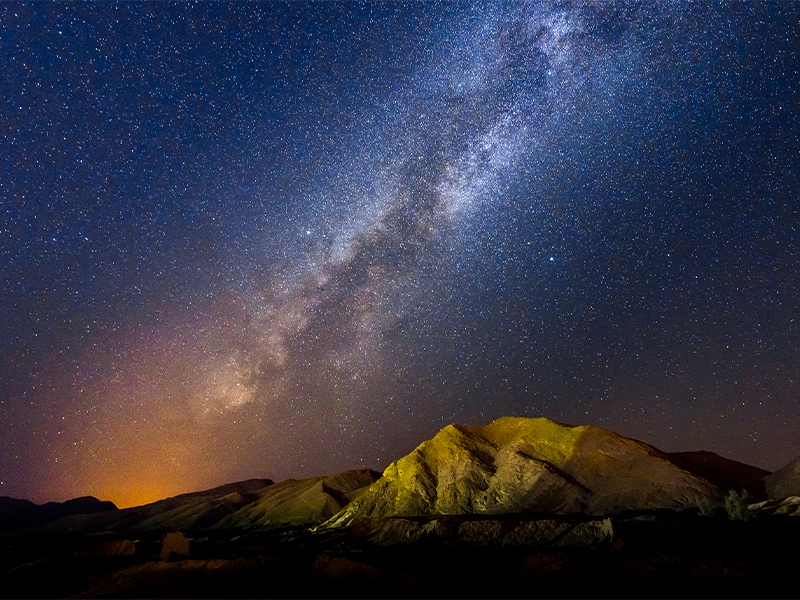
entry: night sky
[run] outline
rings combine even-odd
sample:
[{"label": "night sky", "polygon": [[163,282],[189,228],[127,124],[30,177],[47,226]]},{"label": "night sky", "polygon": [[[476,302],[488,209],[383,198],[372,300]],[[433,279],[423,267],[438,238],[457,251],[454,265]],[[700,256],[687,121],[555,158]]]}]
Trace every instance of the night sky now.
[{"label": "night sky", "polygon": [[354,468],[382,469],[451,422],[482,425],[504,415],[546,416],[566,423],[599,425],[670,451],[707,450],[772,471],[800,452],[800,2],[652,2],[639,4],[592,2],[534,3],[243,3],[1,3],[0,19],[0,494],[45,502],[90,494],[125,507],[252,477],[308,477]]}]

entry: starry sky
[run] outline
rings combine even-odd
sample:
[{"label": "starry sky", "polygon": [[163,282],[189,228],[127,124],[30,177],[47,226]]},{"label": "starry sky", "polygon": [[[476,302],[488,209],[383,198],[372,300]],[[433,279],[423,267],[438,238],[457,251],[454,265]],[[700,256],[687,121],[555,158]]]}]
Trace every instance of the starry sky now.
[{"label": "starry sky", "polygon": [[485,424],[502,415],[545,416],[567,423],[599,425],[670,451],[707,450],[772,471],[800,454],[800,2],[676,2],[328,2],[68,3],[6,2],[0,4],[0,489],[0,494],[43,502],[90,494],[125,507],[252,477],[299,478],[364,467],[380,470],[450,423]]}]

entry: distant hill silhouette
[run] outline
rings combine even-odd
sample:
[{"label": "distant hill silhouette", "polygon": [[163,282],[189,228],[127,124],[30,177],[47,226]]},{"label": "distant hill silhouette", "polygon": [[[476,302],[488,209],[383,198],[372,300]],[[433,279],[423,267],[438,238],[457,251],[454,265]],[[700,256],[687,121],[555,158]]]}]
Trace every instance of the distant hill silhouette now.
[{"label": "distant hill silhouette", "polygon": [[117,507],[110,501],[102,501],[90,496],[86,496],[69,500],[62,503],[51,502],[41,505],[25,500],[6,497],[0,497],[0,532],[8,532],[41,525],[48,523],[69,515],[81,515],[86,514],[118,511]]},{"label": "distant hill silhouette", "polygon": [[669,453],[665,455],[677,466],[705,479],[723,491],[733,489],[737,491],[744,489],[750,494],[754,501],[766,500],[767,495],[764,481],[764,477],[770,475],[769,471],[728,459],[707,451]]}]

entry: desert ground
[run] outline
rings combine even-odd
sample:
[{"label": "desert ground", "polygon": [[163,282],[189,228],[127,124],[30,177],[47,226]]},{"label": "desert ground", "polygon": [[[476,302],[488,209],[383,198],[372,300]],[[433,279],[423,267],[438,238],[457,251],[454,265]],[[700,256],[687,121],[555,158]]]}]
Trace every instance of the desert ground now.
[{"label": "desert ground", "polygon": [[[188,554],[161,555],[163,534],[143,535],[133,541],[110,534],[3,537],[0,588],[4,597],[153,598],[316,597],[793,597],[800,582],[795,544],[800,528],[797,518],[771,516],[746,522],[686,515],[647,514],[614,520],[615,540],[606,545],[533,551],[525,548],[484,547],[421,541],[411,545],[375,546],[340,533],[312,534],[296,529],[267,532],[217,531],[188,533]],[[127,550],[136,550],[129,556],[108,555]]]}]

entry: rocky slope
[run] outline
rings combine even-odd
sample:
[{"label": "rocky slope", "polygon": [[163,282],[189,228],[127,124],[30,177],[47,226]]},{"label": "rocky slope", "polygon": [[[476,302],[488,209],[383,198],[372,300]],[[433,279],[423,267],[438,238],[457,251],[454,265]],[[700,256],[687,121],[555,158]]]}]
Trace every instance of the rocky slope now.
[{"label": "rocky slope", "polygon": [[345,471],[333,476],[296,480],[287,480],[277,484],[268,479],[254,479],[221,486],[209,490],[181,495],[141,506],[101,514],[75,515],[57,520],[38,529],[39,533],[55,533],[72,531],[101,532],[185,531],[212,528],[271,528],[288,525],[316,525],[336,514],[362,490],[380,477],[379,473],[369,470]]},{"label": "rocky slope", "polygon": [[522,520],[491,517],[462,519],[450,516],[430,519],[386,518],[356,518],[350,524],[349,531],[352,538],[373,545],[386,546],[416,544],[420,542],[443,542],[449,545],[499,547],[554,548],[600,546],[609,546],[614,540],[614,528],[610,518],[590,520],[550,519]]},{"label": "rocky slope", "polygon": [[679,467],[665,454],[651,446],[596,427],[573,427],[545,419],[505,417],[483,427],[450,425],[409,454],[389,466],[381,478],[325,524],[326,528],[347,525],[356,517],[398,517],[467,514],[497,515],[510,513],[610,515],[632,510],[677,509],[697,505],[698,501],[719,502],[721,492],[708,481]]},{"label": "rocky slope", "polygon": [[333,516],[352,500],[357,497],[370,485],[380,478],[380,473],[366,469],[346,471],[333,476],[296,480],[287,480],[265,489],[259,495],[258,499],[222,519],[216,524],[214,528],[231,528],[254,527],[264,528],[288,525],[316,525]]},{"label": "rocky slope", "polygon": [[797,458],[764,479],[768,496],[771,499],[779,499],[794,496],[800,496],[800,455]]},{"label": "rocky slope", "polygon": [[707,451],[695,451],[691,452],[667,453],[669,460],[681,468],[701,477],[716,486],[722,491],[731,490],[739,491],[743,489],[747,491],[753,499],[759,501],[767,499],[764,477],[770,475],[769,471],[728,459]]},{"label": "rocky slope", "polygon": [[749,505],[749,510],[758,515],[771,515],[794,516],[800,516],[800,496],[791,496],[778,499],[773,499]]},{"label": "rocky slope", "polygon": [[75,515],[58,520],[38,529],[42,533],[55,533],[73,531],[87,532],[114,531],[184,530],[211,526],[227,515],[256,500],[260,491],[274,484],[270,479],[252,479],[246,481],[224,485],[204,491],[184,494],[145,505],[119,510],[112,513],[85,515]]}]

